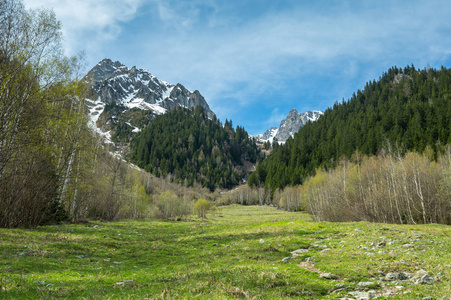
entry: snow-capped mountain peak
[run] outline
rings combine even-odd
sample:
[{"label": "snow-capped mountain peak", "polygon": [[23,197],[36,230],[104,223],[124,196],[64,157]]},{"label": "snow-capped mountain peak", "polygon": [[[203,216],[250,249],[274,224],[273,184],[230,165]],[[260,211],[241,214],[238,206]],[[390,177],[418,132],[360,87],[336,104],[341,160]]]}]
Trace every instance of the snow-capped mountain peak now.
[{"label": "snow-capped mountain peak", "polygon": [[[192,108],[198,106],[202,106],[205,110],[209,118],[213,118],[214,114],[209,107],[203,96],[196,90],[192,92],[179,83],[175,85],[161,80],[146,70],[135,67],[129,68],[118,61],[113,61],[110,59],[104,59],[88,72],[84,79],[91,85],[91,91],[87,100],[87,104],[90,112],[91,121],[95,127],[100,127],[105,131],[115,129],[107,125],[113,123],[119,118],[118,111],[122,114],[134,109],[148,112],[152,115],[161,114],[165,113],[168,109],[180,107]],[[106,121],[101,116],[106,106],[116,106],[121,108],[116,110],[115,115],[109,116]],[[123,118],[123,123],[132,127],[134,133],[139,129],[138,122],[131,117],[127,115],[127,119]],[[98,123],[103,121],[103,125]]]},{"label": "snow-capped mountain peak", "polygon": [[293,137],[296,132],[309,121],[316,121],[323,113],[320,111],[310,111],[303,113],[298,113],[296,109],[292,109],[284,120],[283,119],[278,127],[273,127],[269,129],[262,134],[256,135],[256,138],[262,142],[268,141],[272,143],[274,141],[275,137],[279,143],[284,143],[290,136]]},{"label": "snow-capped mountain peak", "polygon": [[264,133],[256,135],[255,137],[259,140],[263,142],[270,141],[268,142],[273,143],[274,138],[277,134],[279,130],[279,128],[277,127],[271,127],[271,128],[265,131]]},{"label": "snow-capped mountain peak", "polygon": [[[209,115],[213,117],[213,113],[203,97],[197,90],[193,92],[187,89],[181,84],[174,85],[159,79],[144,69],[139,69],[135,67],[129,68],[117,61],[115,62],[109,59],[104,59],[99,63],[87,74],[86,78],[90,83],[97,94],[105,104],[110,104],[114,102],[121,104],[128,108],[138,107],[142,109],[150,109],[159,112],[163,111],[161,108],[167,109],[179,106],[190,108],[200,105],[203,106]],[[153,105],[156,104],[161,107],[158,109]]]}]

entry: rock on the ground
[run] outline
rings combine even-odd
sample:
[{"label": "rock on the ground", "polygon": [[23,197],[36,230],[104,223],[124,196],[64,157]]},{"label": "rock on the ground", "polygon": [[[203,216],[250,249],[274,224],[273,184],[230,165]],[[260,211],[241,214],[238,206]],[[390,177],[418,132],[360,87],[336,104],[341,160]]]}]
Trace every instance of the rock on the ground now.
[{"label": "rock on the ground", "polygon": [[376,297],[374,291],[362,292],[359,291],[356,291],[348,293],[353,296],[355,299],[362,300],[372,299]]},{"label": "rock on the ground", "polygon": [[417,282],[423,284],[431,284],[435,282],[435,279],[430,276],[426,274],[427,275],[423,275]]},{"label": "rock on the ground", "polygon": [[417,271],[417,275],[429,275],[429,272],[423,269],[419,269],[421,270]]},{"label": "rock on the ground", "polygon": [[121,285],[130,284],[134,282],[133,280],[125,280],[123,281],[117,282],[114,284],[118,285]]},{"label": "rock on the ground", "polygon": [[374,282],[359,282],[357,285],[358,288],[374,288],[379,287],[379,284]]},{"label": "rock on the ground", "polygon": [[337,276],[331,273],[323,273],[319,275],[320,278],[327,279],[337,279]]},{"label": "rock on the ground", "polygon": [[17,255],[20,256],[21,256],[21,257],[30,255],[31,254],[31,250],[28,248],[26,249],[22,252]]},{"label": "rock on the ground", "polygon": [[309,249],[298,249],[296,250],[295,250],[291,252],[292,254],[307,253],[309,252]]},{"label": "rock on the ground", "polygon": [[288,261],[292,259],[291,257],[286,257],[282,259],[282,262],[284,262]]},{"label": "rock on the ground", "polygon": [[402,272],[398,273],[394,272],[389,272],[391,273],[387,273],[382,279],[382,280],[387,281],[403,280],[407,280],[409,278],[409,274]]}]

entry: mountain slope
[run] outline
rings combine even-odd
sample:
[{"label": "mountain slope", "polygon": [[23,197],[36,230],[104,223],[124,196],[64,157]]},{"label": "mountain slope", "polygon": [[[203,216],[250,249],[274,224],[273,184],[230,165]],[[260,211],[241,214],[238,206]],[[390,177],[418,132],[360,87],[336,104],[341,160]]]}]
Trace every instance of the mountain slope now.
[{"label": "mountain slope", "polygon": [[323,113],[319,111],[310,111],[303,113],[298,113],[296,109],[292,109],[284,120],[282,120],[279,127],[273,127],[267,130],[265,133],[257,135],[256,138],[262,142],[270,141],[268,142],[272,143],[276,138],[278,142],[285,142],[289,137],[293,137],[296,132],[309,121],[313,122],[317,120]]},{"label": "mountain slope", "polygon": [[134,67],[130,69],[118,61],[114,62],[109,59],[104,59],[87,73],[85,79],[91,86],[90,94],[87,102],[92,122],[94,126],[99,128],[99,132],[115,141],[128,141],[134,132],[138,132],[143,128],[157,115],[165,113],[169,109],[180,107],[191,108],[202,106],[210,119],[214,116],[203,96],[197,91],[191,92],[179,83],[175,85],[162,81],[145,70]]},{"label": "mountain slope", "polygon": [[169,111],[165,114],[157,116],[145,129],[134,138],[131,144],[132,156],[132,161],[142,168],[158,176],[165,176],[170,173],[176,181],[191,186],[196,182],[213,191],[216,187],[229,189],[237,185],[247,178],[249,167],[255,164],[259,151],[254,141],[239,125],[235,130],[227,120],[223,127],[216,118],[209,119],[204,109],[199,106],[190,110],[182,108]]},{"label": "mountain slope", "polygon": [[257,171],[253,173],[248,182],[252,185],[264,184],[274,192],[278,188],[301,183],[319,167],[333,167],[342,156],[350,157],[357,151],[370,155],[376,154],[386,145],[398,146],[401,152],[409,150],[423,152],[428,146],[434,156],[443,146],[451,142],[451,70],[444,68],[440,70],[415,70],[413,66],[402,69],[392,68],[379,79],[381,80],[367,83],[363,91],[357,91],[350,100],[335,105],[327,110],[318,121],[309,123],[300,129],[293,139],[290,139],[257,167]]}]

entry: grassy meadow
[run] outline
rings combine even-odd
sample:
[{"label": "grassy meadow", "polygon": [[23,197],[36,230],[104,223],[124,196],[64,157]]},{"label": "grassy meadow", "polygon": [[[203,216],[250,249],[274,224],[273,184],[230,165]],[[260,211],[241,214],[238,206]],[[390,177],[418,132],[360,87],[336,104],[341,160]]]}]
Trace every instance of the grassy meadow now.
[{"label": "grassy meadow", "polygon": [[[308,214],[281,211],[271,207],[245,206],[220,206],[218,213],[209,215],[207,220],[193,218],[187,221],[138,220],[45,226],[34,229],[0,229],[0,299],[233,299],[237,298],[262,299],[361,299],[372,297],[379,299],[451,299],[451,227],[442,225],[400,225],[365,223],[314,223]],[[409,274],[410,279],[380,280],[388,274],[398,272]],[[429,283],[417,283],[413,277],[428,274],[433,280]]]}]

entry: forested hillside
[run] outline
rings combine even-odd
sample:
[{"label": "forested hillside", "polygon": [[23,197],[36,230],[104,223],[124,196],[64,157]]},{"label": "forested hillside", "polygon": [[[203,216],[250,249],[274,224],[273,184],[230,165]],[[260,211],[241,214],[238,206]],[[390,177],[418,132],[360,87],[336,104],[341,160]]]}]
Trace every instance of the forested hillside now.
[{"label": "forested hillside", "polygon": [[395,67],[391,68],[377,81],[367,83],[364,89],[352,95],[351,99],[338,103],[326,110],[323,116],[317,121],[306,125],[291,139],[272,153],[272,155],[258,165],[256,172],[251,175],[249,182],[251,186],[264,186],[271,189],[273,194],[276,189],[291,185],[300,184],[319,167],[331,168],[335,166],[342,156],[349,158],[357,151],[367,155],[375,155],[388,145],[398,148],[401,154],[411,151],[422,152],[429,148],[433,158],[437,158],[444,145],[451,143],[451,70],[446,68],[417,70],[411,65],[403,69]]},{"label": "forested hillside", "polygon": [[214,117],[210,120],[202,107],[198,106],[192,110],[182,108],[169,111],[165,114],[157,116],[131,143],[132,155],[132,161],[141,167],[158,176],[172,174],[176,181],[191,186],[197,182],[213,191],[216,187],[229,189],[239,184],[246,175],[246,164],[255,163],[259,150],[253,140],[242,127],[238,126],[234,129],[231,121],[226,120],[224,126]]}]

